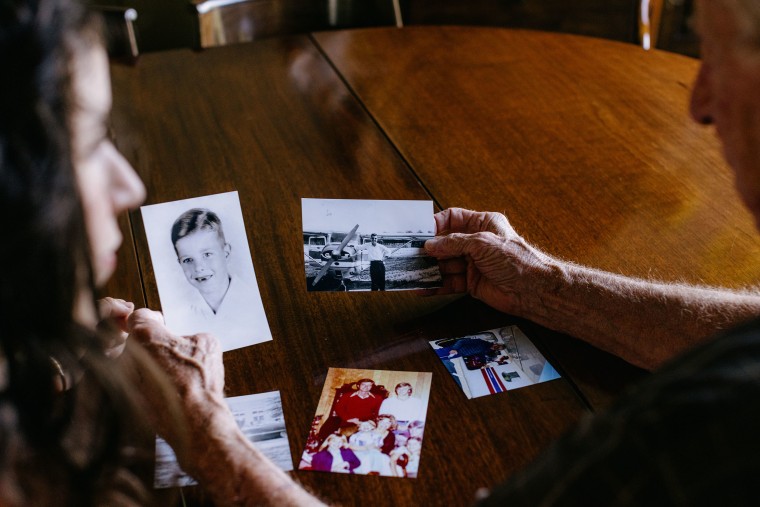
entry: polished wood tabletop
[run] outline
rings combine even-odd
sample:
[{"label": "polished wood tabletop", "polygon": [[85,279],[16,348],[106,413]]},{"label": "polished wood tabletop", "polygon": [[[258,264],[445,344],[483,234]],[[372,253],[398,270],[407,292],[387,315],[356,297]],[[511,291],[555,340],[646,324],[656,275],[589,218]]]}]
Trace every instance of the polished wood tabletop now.
[{"label": "polished wood tabletop", "polygon": [[[519,233],[552,255],[603,269],[641,277],[739,287],[754,283],[760,273],[760,248],[750,216],[742,209],[712,132],[691,123],[687,116],[688,94],[699,63],[689,58],[591,38],[505,29],[449,27],[415,27],[326,32],[200,51],[180,50],[142,55],[135,66],[113,66],[114,107],[112,120],[116,143],[147,184],[149,204],[238,190],[260,290],[274,340],[224,354],[228,396],[280,390],[294,465],[303,449],[329,367],[433,372],[433,377],[419,478],[402,479],[293,471],[299,481],[327,500],[345,505],[451,505],[471,503],[478,488],[494,486],[524,465],[587,412],[603,408],[644,372],[571,338],[495,311],[467,297],[421,297],[413,293],[308,293],[305,288],[301,238],[301,198],[430,199],[438,209],[454,206],[505,212]],[[494,396],[466,400],[429,346],[428,341],[517,323],[563,375],[561,379]],[[161,307],[139,211],[124,219],[126,240],[120,267],[106,292],[156,309]]]}]

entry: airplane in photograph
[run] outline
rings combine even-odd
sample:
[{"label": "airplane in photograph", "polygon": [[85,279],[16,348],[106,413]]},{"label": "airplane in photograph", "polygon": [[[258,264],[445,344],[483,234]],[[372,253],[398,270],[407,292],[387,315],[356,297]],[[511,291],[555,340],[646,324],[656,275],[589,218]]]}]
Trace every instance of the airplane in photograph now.
[{"label": "airplane in photograph", "polygon": [[[347,233],[333,232],[328,233],[312,231],[304,233],[304,254],[307,264],[321,268],[310,285],[314,286],[328,274],[339,281],[350,280],[352,276],[358,275],[363,269],[367,269],[368,263],[365,258],[366,254],[356,248],[359,245],[370,241],[370,236],[357,234],[359,223]],[[398,255],[404,257],[413,257],[424,255],[424,243],[426,239],[430,239],[432,235],[421,234],[410,237],[406,235],[397,233],[390,235],[384,234],[378,235],[380,242],[393,249],[390,255]]]},{"label": "airplane in photograph", "polygon": [[319,272],[312,283],[312,287],[316,285],[328,271],[331,271],[334,277],[342,279],[346,274],[356,273],[358,261],[358,253],[355,247],[349,245],[360,225],[356,224],[340,243],[336,242],[332,242],[324,246],[320,255],[321,259],[324,263]]}]

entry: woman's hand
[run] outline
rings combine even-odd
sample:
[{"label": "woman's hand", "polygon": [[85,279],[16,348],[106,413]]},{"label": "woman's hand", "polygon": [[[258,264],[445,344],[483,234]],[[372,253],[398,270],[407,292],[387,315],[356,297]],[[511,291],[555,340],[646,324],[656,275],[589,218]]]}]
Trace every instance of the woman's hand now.
[{"label": "woman's hand", "polygon": [[[141,308],[132,313],[127,322],[130,337],[144,348],[162,371],[162,375],[153,375],[147,372],[141,378],[154,379],[162,376],[169,381],[168,394],[178,397],[180,415],[167,409],[166,393],[154,385],[141,386],[144,397],[159,432],[175,449],[185,449],[193,459],[202,451],[212,418],[215,428],[221,423],[231,431],[238,429],[223,399],[224,373],[221,350],[216,339],[207,333],[188,336],[179,336],[167,330],[161,313]],[[185,420],[177,420],[179,415]]]},{"label": "woman's hand", "polygon": [[166,329],[162,313],[145,309],[140,309],[133,312],[128,320],[128,332],[147,350],[169,378],[179,389],[181,394],[189,396],[201,393],[212,393],[219,396],[223,396],[224,378],[224,370],[222,360],[222,352],[216,339],[208,334],[199,334],[188,336],[179,336]]},{"label": "woman's hand", "polygon": [[514,231],[506,217],[502,213],[488,212],[476,212],[458,208],[451,208],[435,214],[437,237],[425,243],[426,253],[438,258],[444,286],[434,292],[438,294],[467,293],[499,310],[516,315],[525,315],[525,295],[535,290],[537,283],[545,283],[555,261],[545,254],[530,245]]},{"label": "woman's hand", "polygon": [[174,449],[181,467],[201,483],[216,505],[299,507],[323,504],[298,485],[284,472],[263,455],[240,431],[223,397],[224,375],[221,349],[216,339],[207,333],[180,337],[166,329],[161,313],[140,308],[130,315],[127,322],[131,340],[140,344],[163,372],[152,371],[148,360],[136,362],[138,384],[147,406],[146,411],[153,419],[159,432]]},{"label": "woman's hand", "polygon": [[121,355],[125,347],[128,335],[127,320],[134,310],[135,306],[133,303],[120,299],[107,297],[97,301],[100,320],[98,327],[105,330],[111,338],[109,345],[105,352],[108,357],[115,358]]}]

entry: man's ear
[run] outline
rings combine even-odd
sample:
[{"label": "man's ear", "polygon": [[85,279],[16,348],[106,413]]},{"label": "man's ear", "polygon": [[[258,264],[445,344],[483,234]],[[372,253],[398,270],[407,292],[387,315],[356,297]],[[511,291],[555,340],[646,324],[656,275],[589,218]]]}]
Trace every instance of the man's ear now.
[{"label": "man's ear", "polygon": [[231,246],[229,243],[225,243],[224,248],[225,258],[229,258],[229,256],[231,252]]}]

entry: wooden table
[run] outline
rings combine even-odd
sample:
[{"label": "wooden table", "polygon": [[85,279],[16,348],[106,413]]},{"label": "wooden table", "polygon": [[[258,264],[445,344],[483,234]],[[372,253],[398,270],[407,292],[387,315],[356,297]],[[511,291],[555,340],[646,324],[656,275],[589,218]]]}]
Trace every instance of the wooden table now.
[{"label": "wooden table", "polygon": [[[410,293],[306,293],[301,238],[300,198],[432,199],[439,209],[452,206],[505,211],[516,228],[530,241],[558,257],[629,275],[736,287],[754,283],[760,273],[760,242],[732,187],[732,179],[711,132],[691,123],[686,113],[690,85],[698,61],[620,43],[573,36],[500,29],[419,27],[319,33],[197,52],[183,50],[143,55],[135,67],[113,66],[114,128],[117,144],[145,180],[149,204],[234,190],[239,192],[258,280],[274,341],[224,354],[229,396],[280,390],[293,457],[298,464],[329,366],[434,372],[419,479],[409,480],[295,471],[298,480],[326,499],[348,505],[466,505],[479,487],[490,487],[517,471],[587,411],[602,408],[643,372],[571,338],[494,311],[468,298],[422,298]],[[562,379],[495,396],[466,401],[426,341],[461,334],[517,322],[564,375]],[[111,293],[158,309],[159,301],[139,211],[131,213],[120,270],[107,289]]]}]

